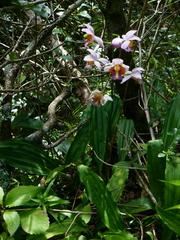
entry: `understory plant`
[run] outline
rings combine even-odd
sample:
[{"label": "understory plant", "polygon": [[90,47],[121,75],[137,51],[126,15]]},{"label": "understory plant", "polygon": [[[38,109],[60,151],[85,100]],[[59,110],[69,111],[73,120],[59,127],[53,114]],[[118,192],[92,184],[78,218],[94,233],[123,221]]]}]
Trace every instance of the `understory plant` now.
[{"label": "understory plant", "polygon": [[[153,68],[160,68],[156,59],[161,57],[156,56],[154,46],[158,49],[164,29],[160,29],[162,18],[160,18],[154,37],[147,35],[152,44],[147,55],[144,46],[148,44],[143,30],[148,22],[145,21],[141,30],[139,23],[130,25],[130,16],[123,34],[114,32],[113,28],[105,32],[95,26],[87,10],[91,5],[91,15],[97,10],[97,3],[90,5],[86,1],[78,0],[65,10],[59,6],[65,4],[63,1],[54,11],[59,17],[56,21],[53,11],[53,0],[50,8],[47,3],[30,3],[28,1],[10,1],[10,6],[15,8],[14,15],[25,13],[30,19],[15,45],[4,52],[3,62],[1,66],[8,79],[0,90],[7,95],[2,100],[1,119],[0,159],[5,170],[8,170],[9,175],[3,174],[11,182],[7,188],[5,184],[0,187],[0,240],[27,240],[64,239],[65,240],[105,239],[105,240],[137,240],[138,239],[178,240],[180,236],[180,155],[179,155],[179,140],[180,140],[180,93],[176,90],[174,94],[166,82],[158,82],[158,74],[153,73]],[[70,33],[66,20],[75,21],[74,27],[78,22],[80,31]],[[30,42],[22,37],[30,27],[32,36],[35,30],[35,38]],[[42,22],[36,22],[43,16],[48,21],[48,17],[52,17],[52,22],[44,26]],[[16,83],[16,88],[12,79],[13,72],[19,77]],[[108,12],[101,10],[108,26]],[[159,0],[152,18],[158,13]],[[174,6],[171,1],[166,1],[166,7]],[[25,74],[34,65],[35,72]],[[6,10],[10,8],[4,2],[2,9]],[[143,20],[145,5],[143,5],[141,16]],[[150,82],[153,74],[157,79],[152,83]],[[176,84],[172,80],[172,90],[176,89]],[[76,33],[82,41],[74,40]],[[64,30],[60,28],[61,24],[67,24]],[[103,10],[104,3],[97,1]],[[11,18],[8,12],[2,17]],[[111,7],[112,1],[107,1],[107,6]],[[163,15],[166,13],[166,8],[162,6]],[[33,15],[36,21],[31,27]],[[107,34],[112,30],[111,40]],[[51,45],[51,50],[42,50]],[[81,106],[76,106],[78,97]],[[131,7],[128,14],[134,14]],[[21,102],[17,96],[21,92]],[[35,80],[36,87],[30,84]],[[170,96],[166,98],[163,94],[168,93]],[[153,7],[156,1],[150,1]],[[43,109],[45,101],[47,111]],[[73,45],[78,45],[78,52]],[[25,50],[18,50],[25,45]],[[49,40],[42,45],[42,41]],[[83,16],[87,21],[82,21]],[[53,52],[49,58],[49,52]],[[45,91],[43,87],[48,86]],[[134,1],[125,1],[127,3]]]}]

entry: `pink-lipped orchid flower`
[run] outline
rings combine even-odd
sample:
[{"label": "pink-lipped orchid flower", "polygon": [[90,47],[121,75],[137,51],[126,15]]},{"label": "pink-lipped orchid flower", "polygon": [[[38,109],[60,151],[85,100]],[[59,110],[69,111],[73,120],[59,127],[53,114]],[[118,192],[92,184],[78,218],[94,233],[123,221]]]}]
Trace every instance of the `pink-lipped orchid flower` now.
[{"label": "pink-lipped orchid flower", "polygon": [[116,48],[120,48],[120,47],[126,51],[129,52],[134,50],[133,47],[134,40],[138,41],[142,40],[140,38],[134,35],[137,31],[135,30],[131,30],[129,31],[124,35],[122,35],[122,38],[118,37],[114,38],[112,41],[112,45]]},{"label": "pink-lipped orchid flower", "polygon": [[146,71],[141,67],[137,67],[135,68],[131,71],[129,71],[125,74],[121,83],[121,84],[125,82],[131,78],[138,82],[139,83],[141,83],[142,79],[142,75],[141,75],[143,71]]},{"label": "pink-lipped orchid flower", "polygon": [[96,106],[99,107],[102,105],[106,105],[104,104],[108,101],[113,101],[113,99],[108,95],[107,94],[103,95],[100,91],[96,89],[97,90],[92,91],[88,100],[89,100],[91,104]]},{"label": "pink-lipped orchid flower", "polygon": [[90,54],[86,56],[85,56],[83,60],[87,62],[85,68],[89,68],[91,65],[95,65],[100,71],[102,68],[102,67],[100,63],[100,62],[104,64],[107,64],[109,61],[108,60],[104,58],[100,58],[100,55],[93,50],[92,49],[88,49],[86,50],[90,52]]},{"label": "pink-lipped orchid flower", "polygon": [[108,72],[112,75],[112,79],[117,80],[122,80],[124,75],[129,71],[129,66],[128,66],[124,64],[123,65],[123,60],[119,58],[116,58],[112,60],[112,63],[108,63],[106,67],[105,65],[104,71],[107,72]]},{"label": "pink-lipped orchid flower", "polygon": [[91,43],[95,41],[101,46],[104,47],[103,40],[99,37],[98,37],[95,35],[93,27],[89,24],[83,24],[87,27],[85,28],[83,28],[82,31],[86,33],[84,36],[86,38],[86,42],[84,43],[85,47]]}]

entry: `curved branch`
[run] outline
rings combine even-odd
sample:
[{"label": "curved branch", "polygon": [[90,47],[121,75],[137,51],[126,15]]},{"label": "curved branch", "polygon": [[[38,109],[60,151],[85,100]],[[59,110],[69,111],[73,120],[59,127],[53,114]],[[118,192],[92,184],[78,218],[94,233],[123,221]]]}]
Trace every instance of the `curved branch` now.
[{"label": "curved branch", "polygon": [[56,114],[56,108],[60,103],[61,102],[65,99],[71,95],[72,94],[68,91],[64,91],[66,92],[63,92],[52,101],[48,108],[47,115],[47,120],[44,124],[42,128],[41,128],[35,132],[31,134],[27,137],[26,136],[26,140],[33,141],[39,144],[41,144],[42,140],[42,137],[51,129],[55,126],[57,121]]}]

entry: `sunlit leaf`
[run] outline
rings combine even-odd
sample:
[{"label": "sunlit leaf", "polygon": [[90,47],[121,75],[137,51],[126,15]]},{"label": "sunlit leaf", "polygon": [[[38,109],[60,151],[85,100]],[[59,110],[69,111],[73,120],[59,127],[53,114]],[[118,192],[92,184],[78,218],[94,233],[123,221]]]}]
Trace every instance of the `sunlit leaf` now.
[{"label": "sunlit leaf", "polygon": [[170,105],[166,114],[165,121],[163,128],[162,135],[162,140],[164,144],[165,150],[167,150],[172,143],[175,138],[175,135],[169,136],[171,135],[168,135],[169,132],[173,132],[173,129],[178,128],[176,129],[180,129],[180,103],[180,94],[177,94],[177,95],[173,100]]},{"label": "sunlit leaf", "polygon": [[122,229],[123,231],[124,227],[120,213],[113,199],[111,194],[107,189],[105,184],[101,178],[90,168],[87,167],[81,164],[78,168],[79,173],[80,177],[81,180],[86,187],[88,196],[90,200],[91,201],[96,205],[99,216],[104,225],[111,229],[117,230]]},{"label": "sunlit leaf", "polygon": [[6,194],[5,203],[6,207],[11,207],[18,206],[22,205],[37,195],[42,189],[41,187],[31,186],[18,186],[9,191],[7,195]]},{"label": "sunlit leaf", "polygon": [[21,225],[24,231],[30,234],[36,234],[45,233],[45,232],[49,227],[49,219],[46,212],[44,210],[38,209],[31,209],[33,210],[29,210],[21,212],[20,211],[20,215]]},{"label": "sunlit leaf", "polygon": [[18,228],[20,224],[20,218],[18,213],[14,210],[8,210],[4,212],[3,217],[4,220],[6,224],[7,228],[8,231],[11,236],[15,233]]},{"label": "sunlit leaf", "polygon": [[0,205],[4,204],[3,203],[4,191],[2,187],[0,187]]},{"label": "sunlit leaf", "polygon": [[126,240],[138,240],[137,238],[132,236],[130,233],[123,231],[119,231],[115,232],[109,231],[110,232],[106,232],[101,235],[106,239],[104,240],[123,240],[121,239]]},{"label": "sunlit leaf", "polygon": [[173,213],[169,211],[166,211],[161,208],[157,205],[156,208],[157,212],[159,216],[163,222],[167,226],[173,231],[176,232],[180,237],[180,215]]},{"label": "sunlit leaf", "polygon": [[[112,193],[112,196],[115,202],[117,202],[120,198],[124,189],[126,181],[128,177],[129,170],[128,169],[118,168],[113,168],[113,172],[112,176],[107,185],[108,190]],[[114,165],[117,166],[119,166],[118,163]]]}]

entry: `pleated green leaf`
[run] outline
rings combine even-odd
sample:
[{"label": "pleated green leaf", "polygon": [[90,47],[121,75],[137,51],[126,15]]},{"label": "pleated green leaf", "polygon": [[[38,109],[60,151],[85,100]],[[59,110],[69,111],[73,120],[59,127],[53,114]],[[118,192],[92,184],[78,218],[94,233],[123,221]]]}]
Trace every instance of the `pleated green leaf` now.
[{"label": "pleated green leaf", "polygon": [[[173,213],[169,211],[164,210],[158,206],[157,205],[156,209],[159,216],[163,222],[167,227],[176,233],[180,236],[180,215]],[[171,238],[166,238],[167,240]]]},{"label": "pleated green leaf", "polygon": [[78,131],[68,151],[65,162],[67,164],[75,162],[82,156],[85,152],[86,147],[90,140],[89,122],[86,122]]},{"label": "pleated green leaf", "polygon": [[[128,175],[129,171],[128,169],[118,168],[113,168],[113,172],[112,176],[107,185],[108,190],[112,193],[112,197],[116,203],[119,200],[123,192],[125,185],[127,179],[129,174]],[[118,162],[115,166],[119,166]]]},{"label": "pleated green leaf", "polygon": [[178,129],[180,129],[180,94],[177,94],[177,95],[173,100],[170,105],[166,114],[165,121],[163,128],[162,135],[162,140],[164,144],[165,149],[166,151],[174,140],[175,136],[175,135],[172,134],[175,128]]},{"label": "pleated green leaf", "polygon": [[179,186],[169,183],[169,181],[178,180],[180,179],[180,158],[176,157],[169,157],[169,161],[167,161],[165,175],[165,181],[168,181],[166,182],[165,183],[164,206],[165,208],[169,208],[180,203],[180,186]]},{"label": "pleated green leaf", "polygon": [[111,194],[107,189],[105,184],[101,178],[90,168],[87,167],[87,166],[81,165],[78,168],[80,179],[86,187],[88,196],[89,198],[96,206],[100,220],[104,223],[105,226],[113,230],[123,230],[124,228],[120,213],[117,206],[113,199]]},{"label": "pleated green leaf", "polygon": [[19,169],[32,174],[45,175],[49,174],[53,169],[57,167],[58,162],[51,158],[38,146],[34,143],[33,142],[22,139],[12,139],[6,141],[0,142],[0,158],[3,160],[8,164]]},{"label": "pleated green leaf", "polygon": [[119,161],[124,161],[125,158],[127,154],[127,144],[130,144],[131,140],[130,141],[130,137],[133,138],[134,134],[134,124],[132,120],[128,119],[120,119],[118,124],[117,139],[118,155]]},{"label": "pleated green leaf", "polygon": [[123,211],[123,209],[129,213],[129,214],[138,213],[143,211],[147,211],[148,210],[153,209],[153,205],[150,199],[149,198],[145,198],[141,197],[143,198],[133,199],[121,204],[119,207],[121,208],[119,209]]},{"label": "pleated green leaf", "polygon": [[106,150],[107,146],[107,142],[108,122],[108,114],[106,110],[105,106],[98,107],[94,106],[92,106],[92,109],[90,119],[90,124],[91,144],[95,152],[94,157],[94,159],[98,166],[100,172],[103,164],[100,160],[101,158],[104,162],[105,158]]},{"label": "pleated green leaf", "polygon": [[121,112],[122,104],[121,99],[119,97],[113,96],[113,101],[111,101],[107,102],[105,106],[104,105],[104,109],[105,107],[108,115],[108,141],[111,140],[111,139],[115,132],[116,126],[117,123]]},{"label": "pleated green leaf", "polygon": [[164,180],[165,178],[165,171],[166,161],[165,157],[158,157],[158,154],[162,152],[163,148],[163,144],[161,140],[153,140],[155,141],[150,141],[148,142],[147,155],[147,167],[148,177],[149,181],[150,189],[156,199],[159,203],[163,204],[164,200],[164,183],[158,180]]}]

